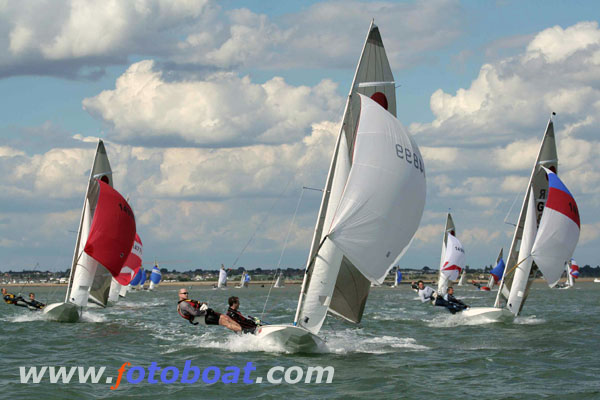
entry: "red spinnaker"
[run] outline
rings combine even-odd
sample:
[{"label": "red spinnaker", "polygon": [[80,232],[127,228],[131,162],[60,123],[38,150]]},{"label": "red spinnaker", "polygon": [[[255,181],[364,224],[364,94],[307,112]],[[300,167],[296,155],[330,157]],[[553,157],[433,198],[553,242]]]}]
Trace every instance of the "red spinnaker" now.
[{"label": "red spinnaker", "polygon": [[135,276],[140,268],[142,264],[142,242],[138,234],[136,233],[134,242],[131,251],[128,256],[119,274],[115,278],[117,282],[124,286],[128,285]]},{"label": "red spinnaker", "polygon": [[98,199],[91,228],[84,250],[87,254],[108,269],[114,277],[118,276],[132,248],[136,232],[136,227],[134,214],[126,200],[112,187],[101,181],[96,181],[100,185]]}]

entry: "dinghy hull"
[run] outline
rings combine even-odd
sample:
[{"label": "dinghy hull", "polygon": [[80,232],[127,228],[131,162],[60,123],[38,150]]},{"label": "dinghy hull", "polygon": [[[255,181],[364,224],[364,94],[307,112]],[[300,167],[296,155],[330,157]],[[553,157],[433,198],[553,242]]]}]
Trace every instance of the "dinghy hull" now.
[{"label": "dinghy hull", "polygon": [[508,310],[504,308],[486,307],[472,307],[468,309],[461,312],[461,315],[470,318],[485,318],[490,320],[499,321],[511,321],[514,319],[514,315]]},{"label": "dinghy hull", "polygon": [[78,308],[75,304],[69,303],[54,303],[47,306],[43,309],[43,313],[48,320],[59,322],[73,323],[78,321],[80,317]]},{"label": "dinghy hull", "polygon": [[257,329],[256,336],[265,340],[270,340],[284,347],[288,350],[295,352],[310,352],[315,351],[324,346],[325,342],[320,338],[304,328],[290,325],[269,325],[265,326],[262,326]]}]

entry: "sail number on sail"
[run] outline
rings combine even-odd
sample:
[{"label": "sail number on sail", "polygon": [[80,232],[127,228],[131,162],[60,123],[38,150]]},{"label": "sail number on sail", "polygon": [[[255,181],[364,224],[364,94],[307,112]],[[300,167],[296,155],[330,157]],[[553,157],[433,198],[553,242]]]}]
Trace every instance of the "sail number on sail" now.
[{"label": "sail number on sail", "polygon": [[132,218],[134,218],[134,216],[133,212],[129,206],[119,203],[119,208],[129,216]]},{"label": "sail number on sail", "polygon": [[423,161],[419,159],[419,156],[411,151],[410,149],[399,144],[396,144],[396,155],[401,159],[403,159],[410,164],[414,165],[416,169],[419,169],[424,174],[424,165]]}]

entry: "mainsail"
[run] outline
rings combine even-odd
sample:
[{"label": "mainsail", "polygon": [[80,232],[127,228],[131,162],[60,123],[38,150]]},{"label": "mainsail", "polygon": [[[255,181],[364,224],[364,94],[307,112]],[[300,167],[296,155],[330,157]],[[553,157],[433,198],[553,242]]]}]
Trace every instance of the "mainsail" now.
[{"label": "mainsail", "polygon": [[381,284],[388,272],[407,248],[419,224],[425,201],[425,176],[424,165],[417,145],[396,118],[396,106],[394,81],[378,28],[372,23],[370,27],[348,98],[324,190],[294,323],[314,333],[319,331],[328,311],[354,322],[360,322],[371,282]]},{"label": "mainsail", "polygon": [[443,296],[446,292],[448,285],[448,278],[443,272],[443,267],[446,260],[446,254],[448,243],[448,235],[456,236],[456,229],[452,217],[448,212],[442,240],[442,246],[440,262],[439,270],[438,285],[438,293]]},{"label": "mainsail", "polygon": [[[528,267],[531,260],[528,253],[523,255],[522,251],[527,251],[528,246],[524,246],[524,240],[527,245],[534,227],[536,232],[539,219],[540,220],[548,192],[548,180],[542,166],[557,172],[558,160],[552,119],[550,118],[527,186],[518,221],[515,229],[506,264],[506,271],[501,281],[494,307],[501,307],[504,303],[514,315],[518,315],[528,295],[530,286],[535,278],[538,269],[535,263]],[[530,213],[529,219],[530,225],[526,228],[526,219]],[[526,265],[521,266],[519,261]],[[514,292],[510,301],[511,292]]]}]

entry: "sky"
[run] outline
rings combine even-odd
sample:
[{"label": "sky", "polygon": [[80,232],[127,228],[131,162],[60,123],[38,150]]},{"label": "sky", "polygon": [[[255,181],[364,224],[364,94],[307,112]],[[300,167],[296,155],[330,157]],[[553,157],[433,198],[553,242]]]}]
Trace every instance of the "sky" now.
[{"label": "sky", "polygon": [[323,188],[349,87],[371,19],[379,26],[397,86],[398,117],[421,148],[427,174],[427,199],[420,227],[400,265],[405,268],[438,267],[445,216],[450,209],[471,268],[493,264],[501,247],[507,251],[527,182],[549,115],[553,112],[559,159],[559,174],[577,200],[581,216],[581,235],[575,256],[580,265],[599,265],[600,222],[600,50],[599,3],[592,1],[271,1],[154,0],[122,1],[47,0],[30,3],[0,1],[0,271],[25,269],[64,270],[70,267],[86,184],[98,138],[104,139],[117,190],[129,197],[144,246],[144,258],[172,269],[217,268],[221,263],[249,268],[304,267],[320,202],[320,192],[305,191],[294,215],[303,187]]}]

